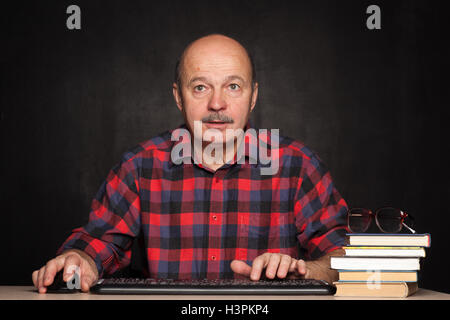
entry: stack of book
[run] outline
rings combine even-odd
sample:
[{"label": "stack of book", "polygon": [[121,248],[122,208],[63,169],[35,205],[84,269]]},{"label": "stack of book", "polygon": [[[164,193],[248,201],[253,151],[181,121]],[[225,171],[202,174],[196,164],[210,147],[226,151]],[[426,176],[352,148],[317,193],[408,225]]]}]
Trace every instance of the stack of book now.
[{"label": "stack of book", "polygon": [[337,289],[336,296],[384,297],[406,297],[415,293],[418,288],[418,272],[420,268],[420,259],[425,257],[425,247],[430,247],[431,241],[431,234],[375,234],[353,233],[348,235],[348,246],[343,247],[346,255],[333,257],[330,261],[332,269],[338,270],[340,280],[334,283]]}]

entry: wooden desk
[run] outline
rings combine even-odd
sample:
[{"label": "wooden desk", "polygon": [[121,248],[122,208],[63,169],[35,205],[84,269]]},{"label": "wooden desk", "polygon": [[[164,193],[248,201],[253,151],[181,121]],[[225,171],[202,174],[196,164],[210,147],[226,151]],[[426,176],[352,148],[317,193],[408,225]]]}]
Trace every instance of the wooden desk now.
[{"label": "wooden desk", "polygon": [[40,294],[35,291],[34,287],[30,286],[0,286],[0,300],[237,300],[235,301],[244,300],[450,300],[450,294],[443,293],[425,289],[420,289],[413,295],[407,298],[373,298],[351,297],[319,296],[273,296],[257,295],[259,296],[245,295],[236,296],[228,295],[101,295],[86,293],[60,294]]}]

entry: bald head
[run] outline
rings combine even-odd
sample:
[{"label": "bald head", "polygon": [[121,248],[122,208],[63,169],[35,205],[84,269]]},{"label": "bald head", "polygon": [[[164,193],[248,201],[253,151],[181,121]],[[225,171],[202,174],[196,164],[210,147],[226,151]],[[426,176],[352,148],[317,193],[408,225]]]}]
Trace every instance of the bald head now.
[{"label": "bald head", "polygon": [[242,70],[250,75],[249,76],[253,84],[255,81],[255,70],[252,58],[248,51],[237,41],[229,37],[218,34],[212,34],[198,39],[189,44],[185,49],[176,64],[175,73],[175,81],[180,89],[182,84],[190,79],[186,79],[186,69],[189,69],[199,71],[202,66],[201,65],[203,62],[203,67],[211,67],[223,65],[226,59],[235,59],[245,70]]}]

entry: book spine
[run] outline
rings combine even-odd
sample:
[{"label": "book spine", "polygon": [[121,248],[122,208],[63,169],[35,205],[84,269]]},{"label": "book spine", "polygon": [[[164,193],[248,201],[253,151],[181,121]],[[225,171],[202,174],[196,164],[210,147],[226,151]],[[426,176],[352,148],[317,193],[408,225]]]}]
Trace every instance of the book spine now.
[{"label": "book spine", "polygon": [[[399,257],[393,259],[384,257],[356,257],[343,256],[339,257],[331,257],[330,261],[331,269],[339,270],[340,269],[357,270],[355,269],[376,270],[405,270],[411,271],[416,270],[420,270],[419,258]],[[401,262],[402,260],[414,264],[409,268],[405,269]],[[357,263],[358,267],[355,267]]]},{"label": "book spine", "polygon": [[[348,245],[367,246],[399,246],[397,247],[410,246],[431,247],[431,236],[429,233],[423,234],[384,234],[362,233],[353,233],[349,234],[346,234],[347,238]],[[388,237],[394,237],[399,239],[404,238],[412,238],[419,239],[421,238],[425,240],[425,244],[423,241],[420,241],[420,244],[413,242],[406,244],[392,244],[384,239]],[[372,237],[371,241],[367,242],[366,243],[367,239],[361,243],[354,243],[353,239],[365,238],[368,237]]]},{"label": "book spine", "polygon": [[370,271],[364,270],[360,271],[350,270],[339,270],[339,282],[378,282],[382,283],[387,282],[396,282],[400,281],[409,282],[418,282],[418,276],[417,272],[403,271]]},{"label": "book spine", "polygon": [[421,257],[425,257],[425,250],[420,250],[410,249],[412,250],[404,249],[360,249],[356,247],[351,249],[349,248],[344,249],[345,251],[345,256],[360,257],[415,257],[419,258]]}]

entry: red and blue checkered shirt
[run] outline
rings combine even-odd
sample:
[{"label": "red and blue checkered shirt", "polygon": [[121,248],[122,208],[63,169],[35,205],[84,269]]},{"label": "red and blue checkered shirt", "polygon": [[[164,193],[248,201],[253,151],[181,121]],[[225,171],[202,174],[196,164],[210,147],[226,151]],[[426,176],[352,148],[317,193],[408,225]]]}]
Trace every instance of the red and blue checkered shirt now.
[{"label": "red and blue checkered shirt", "polygon": [[[145,251],[145,267],[143,273],[146,277],[183,279],[198,278],[234,278],[230,265],[233,259],[243,260],[251,265],[254,258],[266,252],[283,253],[295,258],[314,259],[345,245],[347,204],[336,189],[329,172],[318,157],[302,143],[286,137],[279,136],[278,150],[279,170],[273,175],[262,175],[260,170],[263,165],[258,161],[231,161],[215,171],[196,163],[174,163],[171,158],[172,148],[185,139],[172,142],[172,131],[168,131],[139,145],[123,155],[122,161],[112,169],[93,200],[88,222],[85,226],[75,229],[59,249],[58,254],[68,249],[80,249],[92,257],[96,264],[100,277],[108,276],[130,264],[132,243],[138,236]],[[269,130],[263,139],[257,139],[257,148],[271,149],[271,135]],[[244,157],[250,158],[250,140],[246,139]]]}]

